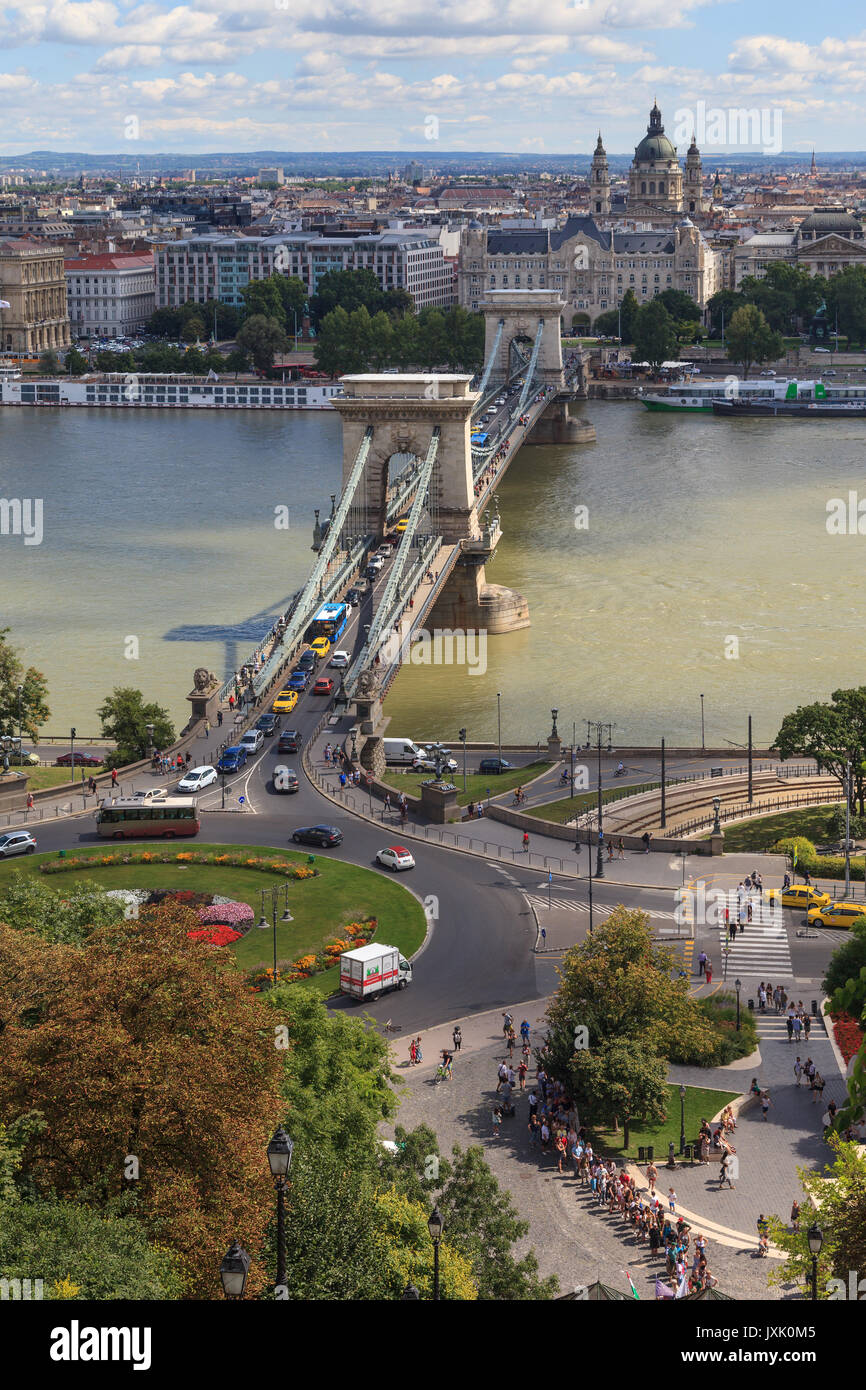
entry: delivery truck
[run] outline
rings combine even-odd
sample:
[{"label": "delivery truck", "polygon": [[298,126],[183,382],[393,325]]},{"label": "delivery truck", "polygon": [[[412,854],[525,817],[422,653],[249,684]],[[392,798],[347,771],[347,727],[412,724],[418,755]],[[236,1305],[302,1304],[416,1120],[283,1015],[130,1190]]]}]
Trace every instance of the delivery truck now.
[{"label": "delivery truck", "polygon": [[358,1001],[375,1000],[388,990],[405,988],[412,980],[412,968],[397,948],[383,944],[370,944],[342,953],[340,960],[340,991]]}]

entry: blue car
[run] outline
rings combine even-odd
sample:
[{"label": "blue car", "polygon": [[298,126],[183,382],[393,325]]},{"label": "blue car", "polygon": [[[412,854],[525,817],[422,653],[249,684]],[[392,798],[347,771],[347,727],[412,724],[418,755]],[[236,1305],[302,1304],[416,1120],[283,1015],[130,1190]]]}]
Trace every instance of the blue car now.
[{"label": "blue car", "polygon": [[218,772],[231,773],[239,771],[243,768],[247,760],[247,750],[239,746],[227,748],[220,758],[217,766]]},{"label": "blue car", "polygon": [[309,672],[297,668],[290,676],[286,684],[287,689],[301,692],[305,690],[307,686],[309,678]]}]

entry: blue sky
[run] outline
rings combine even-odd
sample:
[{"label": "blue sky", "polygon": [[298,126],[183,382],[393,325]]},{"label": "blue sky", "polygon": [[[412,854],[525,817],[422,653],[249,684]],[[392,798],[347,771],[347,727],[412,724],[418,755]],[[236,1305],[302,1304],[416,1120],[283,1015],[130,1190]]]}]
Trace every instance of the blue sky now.
[{"label": "blue sky", "polygon": [[5,5],[0,1],[0,149],[6,156],[36,148],[93,152],[248,150],[409,149],[576,153],[592,149],[599,126],[609,153],[629,152],[643,133],[653,96],[657,96],[669,135],[703,119],[705,155],[755,146],[726,115],[733,109],[764,111],[764,131],[787,150],[838,150],[866,148],[866,11],[847,0],[823,8],[805,0],[436,0],[151,0],[25,0]]}]

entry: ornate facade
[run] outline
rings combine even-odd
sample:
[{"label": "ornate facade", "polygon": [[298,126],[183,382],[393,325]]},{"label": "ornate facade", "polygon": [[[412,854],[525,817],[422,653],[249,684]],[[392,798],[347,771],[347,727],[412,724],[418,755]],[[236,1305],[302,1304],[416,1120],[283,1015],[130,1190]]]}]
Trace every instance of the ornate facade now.
[{"label": "ornate facade", "polygon": [[0,297],[11,306],[0,310],[0,347],[4,351],[27,355],[36,354],[48,349],[67,348],[71,343],[63,250],[23,240],[0,241]]}]

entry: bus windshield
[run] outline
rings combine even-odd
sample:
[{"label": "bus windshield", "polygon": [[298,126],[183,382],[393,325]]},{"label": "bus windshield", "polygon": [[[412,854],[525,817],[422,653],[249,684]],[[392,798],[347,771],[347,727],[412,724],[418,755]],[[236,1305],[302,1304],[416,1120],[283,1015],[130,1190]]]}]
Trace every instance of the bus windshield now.
[{"label": "bus windshield", "polygon": [[323,605],[315,614],[307,630],[306,638],[308,642],[317,637],[326,637],[332,642],[338,639],[345,630],[348,619],[348,609],[345,603],[329,603]]}]

